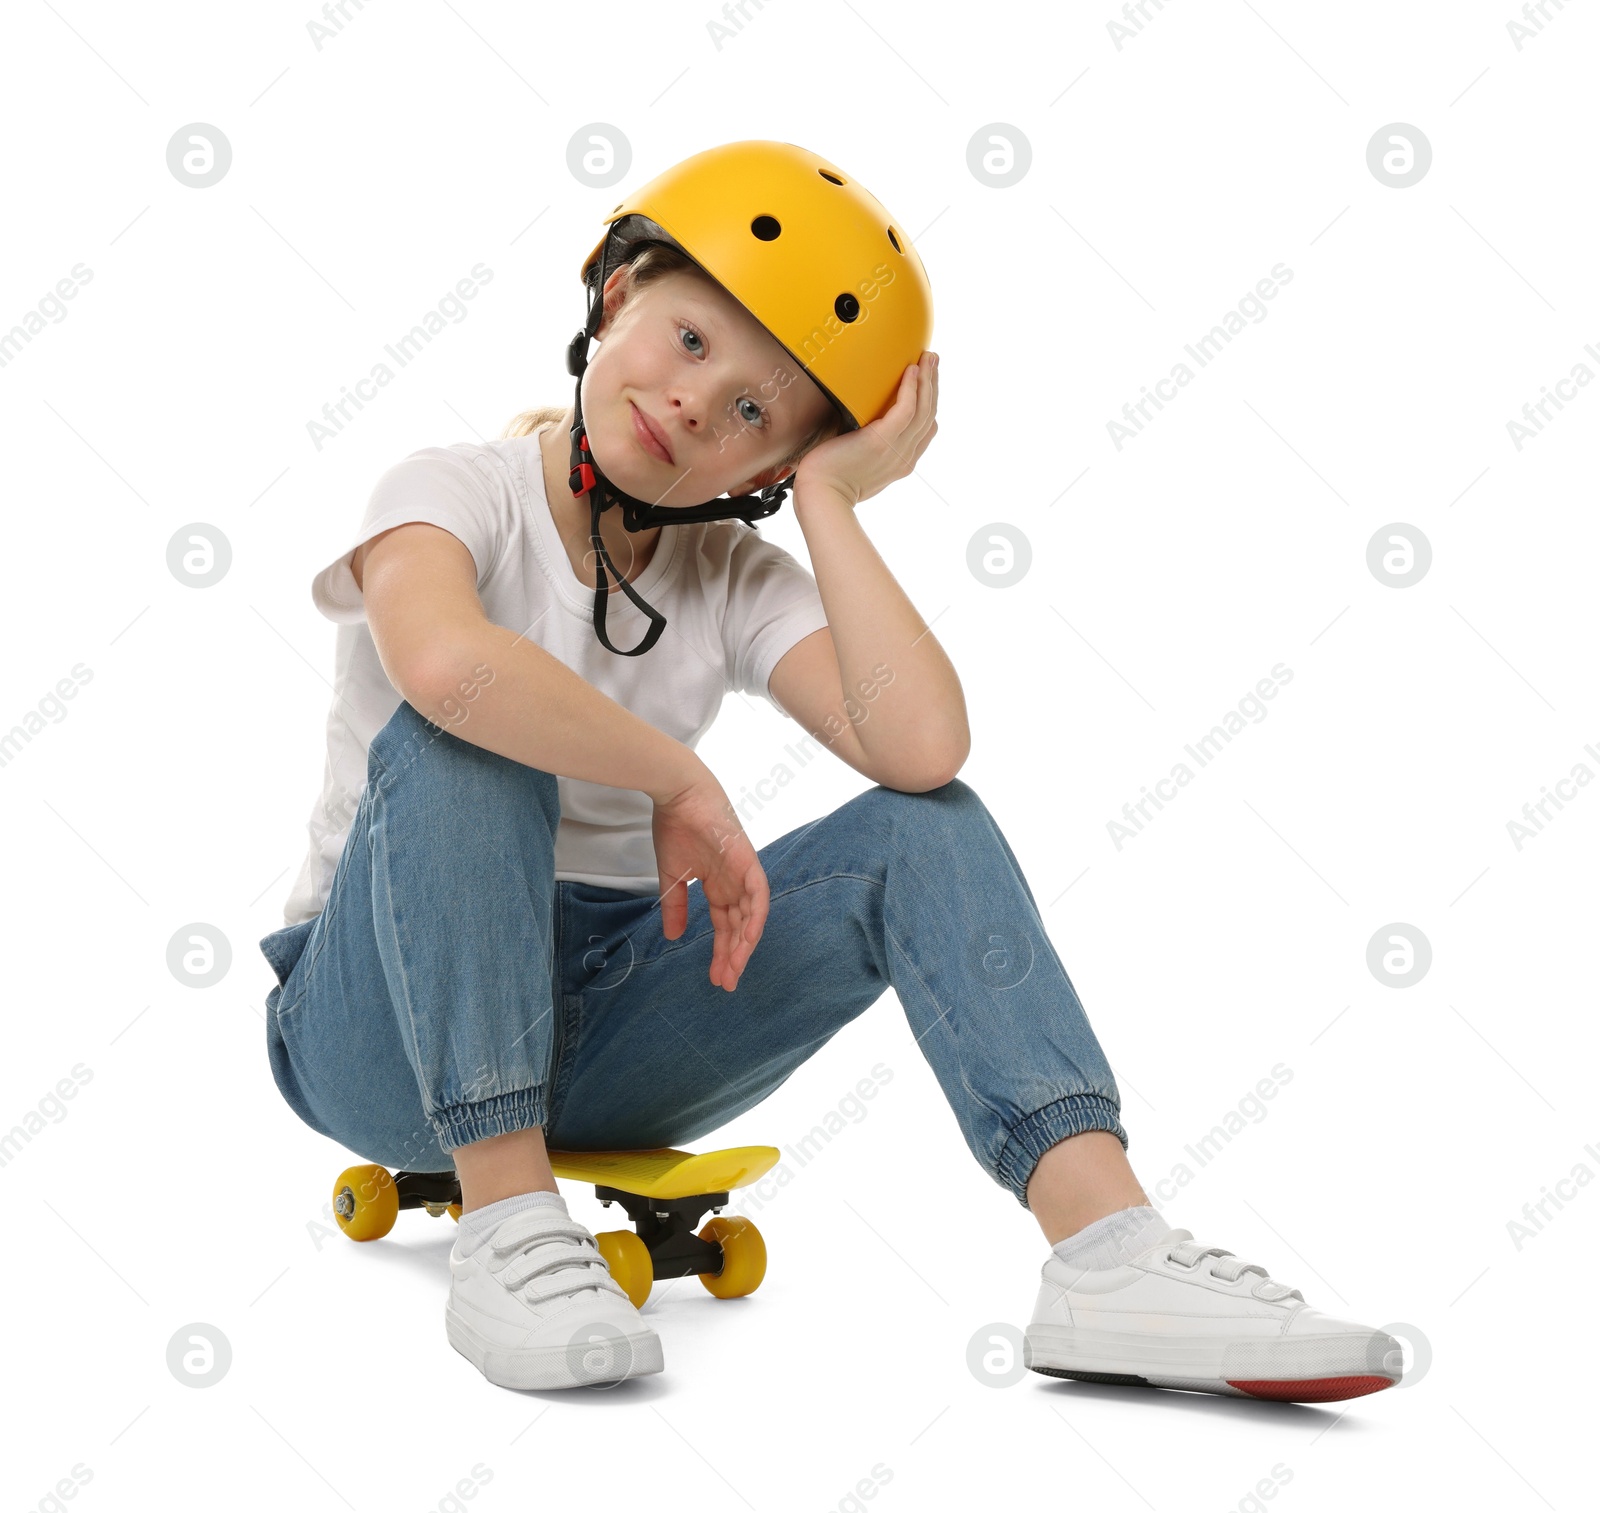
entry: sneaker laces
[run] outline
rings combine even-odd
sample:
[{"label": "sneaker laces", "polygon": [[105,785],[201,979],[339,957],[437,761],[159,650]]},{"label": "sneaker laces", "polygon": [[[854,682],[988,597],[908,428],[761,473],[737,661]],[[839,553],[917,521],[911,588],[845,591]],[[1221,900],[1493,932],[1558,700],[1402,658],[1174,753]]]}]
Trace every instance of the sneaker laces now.
[{"label": "sneaker laces", "polygon": [[1190,1230],[1179,1229],[1172,1232],[1162,1250],[1163,1258],[1193,1269],[1205,1256],[1212,1256],[1211,1274],[1226,1282],[1237,1282],[1246,1272],[1256,1272],[1263,1279],[1251,1289],[1253,1295],[1265,1301],[1280,1301],[1291,1296],[1304,1304],[1305,1300],[1301,1291],[1270,1279],[1267,1269],[1257,1264],[1244,1262],[1232,1252],[1216,1246],[1202,1246],[1196,1243]]},{"label": "sneaker laces", "polygon": [[516,1213],[501,1221],[480,1250],[486,1265],[508,1291],[521,1295],[527,1302],[540,1302],[590,1289],[610,1292],[627,1299],[627,1294],[613,1278],[592,1234],[586,1227],[544,1206]]}]

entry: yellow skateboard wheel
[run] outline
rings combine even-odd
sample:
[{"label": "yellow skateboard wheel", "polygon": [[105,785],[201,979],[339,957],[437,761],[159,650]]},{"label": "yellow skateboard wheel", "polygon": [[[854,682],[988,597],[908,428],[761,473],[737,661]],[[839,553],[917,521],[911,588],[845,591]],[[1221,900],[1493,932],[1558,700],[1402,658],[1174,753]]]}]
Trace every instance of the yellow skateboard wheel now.
[{"label": "yellow skateboard wheel", "polygon": [[459,1223],[461,1215],[462,1208],[460,1203],[453,1203],[447,1206],[447,1211],[453,1219]]},{"label": "yellow skateboard wheel", "polygon": [[712,1218],[699,1232],[700,1239],[721,1245],[724,1265],[718,1274],[700,1273],[700,1280],[709,1292],[720,1299],[746,1296],[759,1286],[765,1275],[767,1259],[764,1241],[754,1223],[745,1217],[726,1215]]},{"label": "yellow skateboard wheel", "polygon": [[345,1169],[335,1181],[332,1206],[341,1230],[353,1240],[366,1241],[383,1237],[392,1229],[399,1211],[399,1194],[390,1172],[382,1165],[364,1164]]},{"label": "yellow skateboard wheel", "polygon": [[612,1277],[625,1291],[636,1309],[643,1307],[650,1293],[654,1279],[652,1258],[644,1241],[630,1229],[598,1233],[595,1238],[601,1254],[608,1266]]}]

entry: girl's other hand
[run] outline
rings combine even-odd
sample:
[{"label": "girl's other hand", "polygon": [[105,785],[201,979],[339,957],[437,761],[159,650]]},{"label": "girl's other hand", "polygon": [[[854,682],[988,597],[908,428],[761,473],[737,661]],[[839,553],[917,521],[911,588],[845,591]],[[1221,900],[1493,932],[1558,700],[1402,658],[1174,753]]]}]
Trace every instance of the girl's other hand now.
[{"label": "girl's other hand", "polygon": [[699,877],[715,930],[710,982],[732,992],[763,931],[769,906],[769,888],[762,865],[719,781],[704,765],[685,787],[668,796],[654,796],[653,839],[658,871],[664,938],[676,941],[686,929],[688,908],[687,887],[690,880]]},{"label": "girl's other hand", "polygon": [[794,485],[796,496],[827,487],[854,505],[878,493],[890,483],[911,474],[937,430],[938,360],[936,353],[925,351],[918,363],[906,367],[894,404],[885,414],[862,428],[827,440],[806,454],[796,471]]}]

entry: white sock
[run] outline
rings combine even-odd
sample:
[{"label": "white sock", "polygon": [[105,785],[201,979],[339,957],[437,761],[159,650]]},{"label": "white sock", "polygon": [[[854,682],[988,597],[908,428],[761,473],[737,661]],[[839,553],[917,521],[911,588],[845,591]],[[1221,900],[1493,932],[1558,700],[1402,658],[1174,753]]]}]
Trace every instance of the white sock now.
[{"label": "white sock", "polygon": [[1152,1206],[1133,1206],[1104,1217],[1052,1246],[1053,1253],[1070,1265],[1090,1269],[1103,1269],[1125,1264],[1161,1240],[1172,1228]]},{"label": "white sock", "polygon": [[564,1214],[568,1212],[564,1198],[558,1193],[544,1191],[514,1195],[460,1215],[458,1245],[463,1256],[469,1255],[486,1242],[500,1221],[514,1214],[536,1206],[555,1206]]}]

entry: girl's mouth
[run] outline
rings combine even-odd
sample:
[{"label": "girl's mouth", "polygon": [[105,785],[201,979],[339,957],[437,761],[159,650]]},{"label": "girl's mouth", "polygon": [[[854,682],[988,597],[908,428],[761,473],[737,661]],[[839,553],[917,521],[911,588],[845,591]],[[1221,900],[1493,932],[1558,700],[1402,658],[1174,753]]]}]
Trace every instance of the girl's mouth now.
[{"label": "girl's mouth", "polygon": [[636,437],[643,448],[658,460],[670,463],[674,460],[670,451],[650,427],[641,411],[630,400],[630,410]]}]

